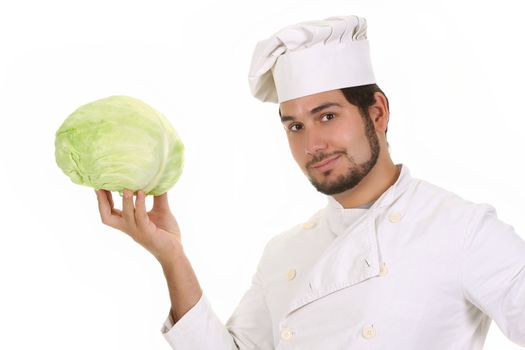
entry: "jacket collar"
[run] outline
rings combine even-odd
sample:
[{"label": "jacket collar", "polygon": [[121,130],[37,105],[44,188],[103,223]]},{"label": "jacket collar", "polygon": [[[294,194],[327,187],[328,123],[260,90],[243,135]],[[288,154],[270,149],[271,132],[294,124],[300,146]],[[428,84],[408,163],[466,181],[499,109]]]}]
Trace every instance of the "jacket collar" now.
[{"label": "jacket collar", "polygon": [[[400,168],[400,173],[394,184],[389,187],[374,203],[371,207],[383,206],[391,204],[399,195],[405,191],[407,187],[411,180],[410,171],[406,165],[400,164],[395,165]],[[327,204],[326,211],[342,211],[349,210],[342,207],[342,205],[332,196],[327,196]],[[350,208],[351,210],[356,208]]]},{"label": "jacket collar", "polygon": [[401,168],[400,174],[395,183],[384,192],[372,205],[355,208],[345,208],[332,196],[327,196],[328,203],[324,211],[326,222],[331,232],[338,236],[347,229],[350,225],[368,212],[391,204],[398,196],[404,192],[411,178],[409,169],[405,166],[401,164],[396,165]]},{"label": "jacket collar", "polygon": [[411,174],[407,166],[402,164],[396,165],[401,168],[400,174],[398,178],[394,184],[382,194],[379,198],[374,204],[371,209],[379,209],[386,206],[389,206],[401,196],[407,189],[412,180]]}]

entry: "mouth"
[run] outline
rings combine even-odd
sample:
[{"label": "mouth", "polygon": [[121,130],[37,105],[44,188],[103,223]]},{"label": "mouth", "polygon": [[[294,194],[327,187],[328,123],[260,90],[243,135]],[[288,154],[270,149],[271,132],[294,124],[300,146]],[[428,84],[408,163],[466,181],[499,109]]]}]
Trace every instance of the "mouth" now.
[{"label": "mouth", "polygon": [[324,171],[328,170],[334,166],[337,159],[341,157],[340,153],[339,155],[336,156],[325,160],[324,161],[313,164],[311,167],[319,171]]}]

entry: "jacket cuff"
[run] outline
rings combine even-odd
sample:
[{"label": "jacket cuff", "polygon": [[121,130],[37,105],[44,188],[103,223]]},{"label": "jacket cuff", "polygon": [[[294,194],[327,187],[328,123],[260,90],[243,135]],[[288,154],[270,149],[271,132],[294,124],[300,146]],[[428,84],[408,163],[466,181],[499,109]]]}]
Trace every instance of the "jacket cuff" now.
[{"label": "jacket cuff", "polygon": [[202,349],[236,349],[233,338],[222,323],[217,317],[213,311],[207,298],[203,293],[197,303],[175,323],[170,313],[168,315],[161,329],[163,336],[173,349],[189,349],[193,350]]},{"label": "jacket cuff", "polygon": [[210,306],[208,301],[203,292],[198,302],[175,323],[170,311],[161,329],[161,333],[165,336],[173,337],[178,334],[185,334],[191,331],[196,325],[201,324],[204,320],[207,314],[207,310]]}]

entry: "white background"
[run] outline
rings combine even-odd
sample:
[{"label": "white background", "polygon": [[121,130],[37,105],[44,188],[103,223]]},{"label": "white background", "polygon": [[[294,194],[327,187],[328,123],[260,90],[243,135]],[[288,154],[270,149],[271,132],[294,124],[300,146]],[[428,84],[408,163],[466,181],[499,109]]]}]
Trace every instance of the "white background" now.
[{"label": "white background", "polygon": [[[523,153],[525,149],[523,99],[525,26],[519,1],[386,1],[277,0],[251,1],[76,1],[4,1],[0,6],[0,235],[0,349],[169,349],[159,330],[169,310],[168,292],[159,263],[125,234],[101,224],[93,189],[73,184],[58,168],[54,159],[54,133],[69,114],[80,105],[106,96],[124,94],[140,98],[167,116],[178,131],[186,147],[186,166],[180,181],[169,193],[169,200],[182,228],[185,248],[203,288],[220,318],[226,320],[246,289],[267,239],[303,220],[326,203],[324,197],[313,189],[291,158],[275,105],[261,103],[250,96],[246,77],[254,44],[287,24],[337,15],[356,14],[367,17],[375,76],[392,103],[389,139],[394,162],[407,164],[413,174],[473,201],[490,203],[498,209],[499,216],[525,237]],[[492,324],[485,349],[518,349]]]}]

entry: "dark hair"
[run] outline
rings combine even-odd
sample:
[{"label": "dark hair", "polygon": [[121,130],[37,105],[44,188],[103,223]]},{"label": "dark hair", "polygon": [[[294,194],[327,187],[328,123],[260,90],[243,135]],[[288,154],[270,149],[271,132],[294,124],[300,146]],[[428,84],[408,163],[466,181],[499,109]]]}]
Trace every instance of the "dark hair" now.
[{"label": "dark hair", "polygon": [[[387,107],[389,110],[389,103],[388,99],[384,93],[377,84],[370,84],[361,86],[349,87],[340,89],[343,94],[348,102],[356,106],[357,106],[366,122],[370,119],[368,108],[376,102],[374,95],[377,91],[384,95],[387,103]],[[388,126],[384,133],[387,134]]]},{"label": "dark hair", "polygon": [[389,103],[388,99],[382,90],[378,86],[377,84],[371,84],[367,85],[344,88],[340,89],[348,102],[358,107],[362,114],[369,117],[368,108],[376,102],[374,95],[377,91],[384,95],[387,102],[387,107],[389,110]]}]

